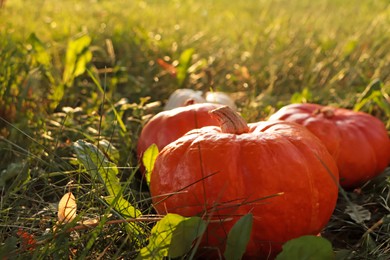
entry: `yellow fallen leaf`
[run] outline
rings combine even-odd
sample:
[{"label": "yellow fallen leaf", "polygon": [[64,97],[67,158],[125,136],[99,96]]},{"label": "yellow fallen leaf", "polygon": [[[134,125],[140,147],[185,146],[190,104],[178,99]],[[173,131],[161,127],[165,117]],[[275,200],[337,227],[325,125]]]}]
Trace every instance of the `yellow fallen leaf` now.
[{"label": "yellow fallen leaf", "polygon": [[64,224],[68,223],[73,220],[76,216],[77,204],[74,196],[71,192],[67,192],[61,199],[58,206],[58,222],[62,224]]}]

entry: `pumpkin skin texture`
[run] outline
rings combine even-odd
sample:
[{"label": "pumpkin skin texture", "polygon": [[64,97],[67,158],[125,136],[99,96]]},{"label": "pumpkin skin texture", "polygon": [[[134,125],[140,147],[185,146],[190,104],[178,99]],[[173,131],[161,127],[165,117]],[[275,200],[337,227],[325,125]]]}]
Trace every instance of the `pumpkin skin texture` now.
[{"label": "pumpkin skin texture", "polygon": [[201,103],[199,104],[192,104],[185,106],[176,108],[158,113],[146,123],[141,132],[137,146],[137,153],[139,160],[147,148],[152,144],[156,144],[159,150],[160,150],[168,144],[182,136],[189,131],[193,129],[203,127],[205,126],[218,125],[218,121],[210,116],[208,112],[222,105],[207,103]]},{"label": "pumpkin skin texture", "polygon": [[262,259],[275,256],[281,249],[282,244],[293,238],[310,234],[317,235],[328,221],[335,207],[338,194],[338,172],[335,162],[323,144],[305,128],[295,123],[276,121],[250,124],[241,134],[222,132],[224,127],[211,126],[192,130],[182,137],[166,146],[157,157],[151,177],[150,188],[154,206],[159,214],[176,213],[185,216],[203,216],[211,219],[201,245],[213,248],[223,254],[227,235],[234,223],[242,216],[250,212],[254,215],[253,227],[245,258]]},{"label": "pumpkin skin texture", "polygon": [[378,119],[366,113],[353,111],[346,109],[322,106],[317,104],[292,104],[282,108],[270,117],[269,120],[284,120],[298,123],[306,127],[322,141],[336,160],[339,169],[340,177],[340,184],[343,188],[350,189],[355,188],[383,172],[390,162],[390,141],[384,124]]}]

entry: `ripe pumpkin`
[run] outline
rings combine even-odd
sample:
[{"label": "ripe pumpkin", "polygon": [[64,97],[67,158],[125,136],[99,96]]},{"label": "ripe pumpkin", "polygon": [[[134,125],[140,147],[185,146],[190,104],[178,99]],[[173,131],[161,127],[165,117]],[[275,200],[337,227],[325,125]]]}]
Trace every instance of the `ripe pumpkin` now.
[{"label": "ripe pumpkin", "polygon": [[322,141],[336,160],[340,174],[340,185],[346,189],[355,188],[381,173],[388,165],[390,161],[390,141],[384,124],[377,118],[366,113],[353,111],[346,109],[327,106],[323,106],[316,104],[291,104],[282,108],[269,118],[271,120],[284,120],[298,123],[306,127]]},{"label": "ripe pumpkin", "polygon": [[185,106],[187,105],[187,101],[189,100],[193,100],[195,104],[196,103],[203,103],[207,101],[201,96],[203,95],[202,91],[195,91],[191,89],[181,88],[183,89],[178,89],[173,92],[169,97],[164,107],[164,110],[170,110],[178,107]]},{"label": "ripe pumpkin", "polygon": [[294,123],[280,121],[254,123],[249,125],[236,113],[225,106],[211,112],[220,122],[220,126],[211,126],[192,130],[182,137],[166,146],[157,157],[151,177],[150,188],[154,206],[159,214],[176,213],[185,216],[204,216],[212,220],[202,242],[206,246],[224,251],[227,233],[240,217],[251,212],[254,218],[250,241],[247,247],[246,257],[253,257],[257,259],[278,253],[283,243],[293,238],[308,234],[317,235],[328,221],[335,207],[338,194],[338,171],[334,160],[320,140],[303,127]]},{"label": "ripe pumpkin", "polygon": [[207,103],[203,103],[199,104],[190,104],[186,106],[176,108],[158,113],[146,123],[141,132],[137,146],[137,153],[139,160],[147,148],[152,144],[156,144],[159,150],[160,150],[168,144],[182,136],[189,131],[193,129],[202,127],[204,126],[217,125],[218,121],[209,115],[209,111],[221,106],[222,105]]},{"label": "ripe pumpkin", "polygon": [[202,91],[195,91],[191,89],[182,88],[174,91],[170,96],[165,106],[164,105],[164,110],[170,110],[174,108],[188,105],[188,100],[192,100],[196,103],[215,103],[230,106],[233,110],[237,110],[234,100],[227,94],[223,92],[213,91],[206,92],[204,98]]}]

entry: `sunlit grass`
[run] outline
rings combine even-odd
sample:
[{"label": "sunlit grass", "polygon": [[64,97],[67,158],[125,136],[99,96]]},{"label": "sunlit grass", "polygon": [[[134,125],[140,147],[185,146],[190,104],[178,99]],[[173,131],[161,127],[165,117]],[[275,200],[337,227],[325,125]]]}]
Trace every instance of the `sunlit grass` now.
[{"label": "sunlit grass", "polygon": [[[388,29],[390,10],[388,2],[382,1],[347,2],[334,0],[312,1],[303,0],[297,1],[212,1],[64,1],[60,2],[42,1],[10,1],[2,12],[3,24],[0,31],[24,40],[31,32],[35,32],[55,52],[63,49],[67,39],[81,32],[87,32],[93,36],[93,41],[96,45],[103,46],[106,39],[112,40],[115,48],[117,63],[125,65],[130,73],[141,74],[145,79],[146,89],[155,90],[165,99],[172,87],[165,83],[167,89],[161,89],[163,84],[153,81],[156,72],[153,61],[156,57],[169,56],[175,60],[186,48],[195,48],[196,60],[205,59],[212,73],[213,85],[211,86],[197,80],[190,87],[206,89],[211,88],[232,91],[243,90],[250,94],[250,98],[255,98],[267,89],[267,94],[274,93],[283,100],[296,91],[305,88],[315,89],[316,100],[328,99],[333,102],[341,102],[352,91],[362,91],[371,79],[379,77],[388,85],[389,79],[389,58],[387,50],[389,39]],[[240,79],[238,67],[246,67],[251,75],[250,79]],[[120,88],[129,94],[128,86]],[[142,94],[148,94],[148,90],[142,89]],[[155,99],[159,97],[152,94]]]}]

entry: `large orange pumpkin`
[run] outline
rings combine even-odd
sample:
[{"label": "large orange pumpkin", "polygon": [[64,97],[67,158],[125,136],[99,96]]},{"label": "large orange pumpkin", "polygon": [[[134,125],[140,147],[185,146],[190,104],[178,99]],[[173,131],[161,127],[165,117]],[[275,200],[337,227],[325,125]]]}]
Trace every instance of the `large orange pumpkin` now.
[{"label": "large orange pumpkin", "polygon": [[334,209],[338,195],[338,171],[334,160],[320,140],[303,127],[297,124],[288,122],[260,122],[248,125],[234,112],[225,107],[211,111],[220,121],[221,127],[213,126],[192,130],[182,137],[166,146],[157,157],[151,177],[150,188],[154,206],[159,214],[176,213],[186,216],[200,215],[212,220],[203,239],[203,245],[220,250],[223,254],[227,234],[236,221],[245,214],[252,212],[254,219],[250,241],[247,247],[246,257],[253,257],[260,259],[269,255],[273,256],[280,251],[282,244],[290,239],[309,234],[317,235],[328,221]]},{"label": "large orange pumpkin", "polygon": [[340,174],[340,184],[345,188],[355,188],[381,173],[388,165],[390,161],[390,141],[384,124],[378,119],[366,113],[315,104],[291,104],[282,108],[269,118],[271,120],[284,120],[298,123],[304,126],[321,139],[337,162]]},{"label": "large orange pumpkin", "polygon": [[141,158],[146,149],[152,144],[156,144],[160,151],[166,145],[182,136],[190,130],[206,126],[217,125],[218,121],[209,115],[209,111],[221,106],[222,105],[207,103],[201,103],[199,104],[192,104],[185,106],[176,108],[158,113],[149,121],[146,124],[143,128],[140,135],[137,146],[137,152],[138,158]]}]

